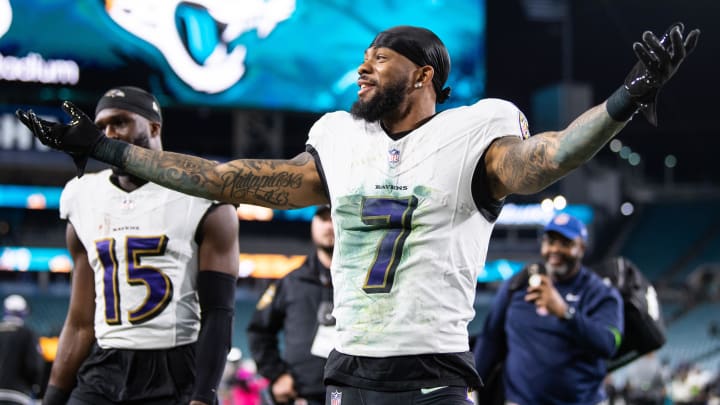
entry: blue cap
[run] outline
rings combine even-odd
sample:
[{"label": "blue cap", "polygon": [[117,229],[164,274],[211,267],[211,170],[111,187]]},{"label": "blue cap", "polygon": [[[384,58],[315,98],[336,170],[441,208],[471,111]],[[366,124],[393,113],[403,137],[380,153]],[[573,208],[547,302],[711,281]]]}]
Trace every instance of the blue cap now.
[{"label": "blue cap", "polygon": [[551,221],[545,226],[544,231],[545,233],[553,231],[558,233],[569,239],[574,240],[579,237],[581,238],[584,243],[587,243],[588,233],[586,226],[578,219],[566,213],[561,213],[553,217]]}]

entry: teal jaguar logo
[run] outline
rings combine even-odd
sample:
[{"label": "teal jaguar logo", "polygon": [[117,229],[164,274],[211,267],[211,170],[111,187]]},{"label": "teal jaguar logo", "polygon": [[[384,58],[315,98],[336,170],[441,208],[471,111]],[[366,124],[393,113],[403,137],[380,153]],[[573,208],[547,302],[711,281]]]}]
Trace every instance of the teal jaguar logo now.
[{"label": "teal jaguar logo", "polygon": [[0,37],[2,37],[9,29],[12,22],[12,9],[9,0],[0,0]]},{"label": "teal jaguar logo", "polygon": [[156,48],[181,80],[196,91],[211,94],[223,92],[238,82],[245,73],[246,47],[238,42],[240,36],[254,29],[260,39],[267,37],[282,21],[289,19],[295,10],[295,0],[113,0],[106,0],[105,4],[107,13],[113,21],[126,31]]}]

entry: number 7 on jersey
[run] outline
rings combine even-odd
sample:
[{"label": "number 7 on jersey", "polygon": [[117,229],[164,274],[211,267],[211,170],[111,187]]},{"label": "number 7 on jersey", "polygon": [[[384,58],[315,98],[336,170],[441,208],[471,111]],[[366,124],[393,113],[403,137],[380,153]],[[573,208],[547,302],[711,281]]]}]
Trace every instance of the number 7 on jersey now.
[{"label": "number 7 on jersey", "polygon": [[396,270],[402,255],[404,244],[412,228],[412,215],[418,204],[418,199],[414,196],[407,197],[364,197],[362,203],[362,222],[376,229],[388,229],[377,245],[374,259],[369,268],[363,290],[367,293],[388,293],[392,288]]}]

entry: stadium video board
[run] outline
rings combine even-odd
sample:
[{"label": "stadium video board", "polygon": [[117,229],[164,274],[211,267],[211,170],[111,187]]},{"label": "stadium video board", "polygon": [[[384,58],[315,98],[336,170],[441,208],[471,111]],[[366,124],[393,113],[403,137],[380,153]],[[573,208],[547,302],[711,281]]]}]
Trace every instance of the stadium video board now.
[{"label": "stadium video board", "polygon": [[6,84],[0,92],[16,91],[43,86],[51,90],[39,95],[47,101],[63,97],[93,103],[101,92],[112,86],[128,84],[144,87],[159,95],[164,106],[203,106],[270,109],[317,112],[348,108],[356,98],[357,67],[362,60],[363,52],[377,32],[396,25],[418,25],[434,30],[449,48],[453,67],[448,83],[454,90],[447,106],[469,103],[483,96],[485,77],[484,51],[485,25],[484,0],[367,0],[362,2],[341,0],[0,0],[0,81]]}]

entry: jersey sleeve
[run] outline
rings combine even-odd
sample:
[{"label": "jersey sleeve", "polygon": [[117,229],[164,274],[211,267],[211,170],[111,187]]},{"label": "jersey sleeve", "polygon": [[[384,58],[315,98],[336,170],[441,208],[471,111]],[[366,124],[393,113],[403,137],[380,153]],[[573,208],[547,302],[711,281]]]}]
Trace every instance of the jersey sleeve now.
[{"label": "jersey sleeve", "polygon": [[318,152],[327,148],[330,134],[328,122],[331,120],[332,113],[324,115],[314,123],[309,132],[307,141],[306,142],[306,149],[313,149]]},{"label": "jersey sleeve", "polygon": [[73,178],[73,179],[69,181],[63,189],[61,193],[59,204],[59,217],[62,219],[69,220],[73,210],[73,201],[75,201],[75,196],[77,192],[77,178]]},{"label": "jersey sleeve", "polygon": [[484,124],[484,135],[490,140],[506,136],[516,136],[526,140],[530,135],[528,122],[524,114],[512,103],[508,101],[499,99],[483,99],[470,107],[474,109],[489,108],[493,111],[489,118]]}]

